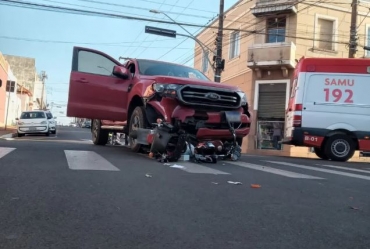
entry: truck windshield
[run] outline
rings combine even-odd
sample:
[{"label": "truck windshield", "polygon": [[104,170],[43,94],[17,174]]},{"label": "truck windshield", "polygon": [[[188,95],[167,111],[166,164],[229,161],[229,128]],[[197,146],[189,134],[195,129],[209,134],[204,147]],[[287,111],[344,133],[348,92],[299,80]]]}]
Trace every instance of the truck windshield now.
[{"label": "truck windshield", "polygon": [[141,75],[148,75],[153,76],[157,75],[164,76],[168,76],[186,78],[192,78],[199,79],[207,81],[210,81],[206,76],[199,71],[195,69],[185,66],[170,63],[162,62],[147,60],[138,60],[139,71]]}]

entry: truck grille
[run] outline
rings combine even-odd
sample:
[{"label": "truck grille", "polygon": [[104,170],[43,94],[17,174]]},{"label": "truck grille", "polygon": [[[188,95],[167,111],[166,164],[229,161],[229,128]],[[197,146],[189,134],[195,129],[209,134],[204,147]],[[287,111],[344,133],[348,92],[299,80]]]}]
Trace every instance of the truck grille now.
[{"label": "truck grille", "polygon": [[194,86],[185,86],[179,90],[179,97],[181,102],[188,105],[200,105],[214,107],[232,108],[236,108],[240,107],[240,96],[236,92],[222,89]]}]

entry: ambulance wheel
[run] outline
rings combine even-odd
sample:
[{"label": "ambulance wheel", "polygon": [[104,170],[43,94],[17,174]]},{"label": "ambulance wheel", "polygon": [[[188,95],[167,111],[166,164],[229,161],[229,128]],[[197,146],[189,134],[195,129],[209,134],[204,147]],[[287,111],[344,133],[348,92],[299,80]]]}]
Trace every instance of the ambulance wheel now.
[{"label": "ambulance wheel", "polygon": [[[131,133],[139,128],[147,128],[147,122],[146,115],[144,107],[140,106],[137,106],[133,111],[130,118],[129,125],[129,134],[131,134]],[[140,152],[142,148],[142,145],[138,143],[136,139],[134,139],[129,136],[129,141],[131,150],[134,152]]]},{"label": "ambulance wheel", "polygon": [[314,151],[314,152],[318,158],[319,157],[320,159],[327,160],[330,158],[328,156],[324,154],[323,150],[320,148],[316,148],[315,146]]},{"label": "ambulance wheel", "polygon": [[324,151],[328,158],[334,161],[340,161],[344,162],[349,160],[354,155],[355,149],[355,144],[353,140],[349,137],[346,135],[342,134],[338,134],[332,136],[328,138],[325,144],[325,149]]},{"label": "ambulance wheel", "polygon": [[105,130],[101,129],[101,121],[96,119],[95,118],[92,122],[91,130],[92,136],[92,140],[95,145],[106,145],[108,141],[109,134],[107,130]]}]

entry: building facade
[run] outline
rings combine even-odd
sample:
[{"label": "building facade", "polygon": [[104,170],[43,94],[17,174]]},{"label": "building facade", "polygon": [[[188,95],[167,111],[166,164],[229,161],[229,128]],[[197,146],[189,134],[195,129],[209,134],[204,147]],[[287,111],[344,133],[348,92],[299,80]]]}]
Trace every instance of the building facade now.
[{"label": "building facade", "polygon": [[7,126],[12,126],[16,125],[16,121],[15,119],[20,116],[18,116],[18,112],[19,104],[20,104],[19,99],[17,95],[17,80],[9,65],[8,70],[8,79],[6,85],[6,89],[5,110],[5,115],[4,119]]},{"label": "building facade", "polygon": [[[248,96],[249,108],[253,116],[250,134],[243,142],[242,152],[275,155],[302,156],[313,156],[310,149],[279,144],[278,142],[284,137],[285,123],[285,113],[288,104],[293,72],[297,61],[302,57],[348,57],[348,50],[351,14],[351,1],[335,1],[331,3],[326,1],[308,2],[297,0],[240,0],[225,13],[223,43],[223,59],[225,59],[225,68],[222,74],[221,83],[239,86]],[[217,20],[197,35],[198,39],[210,49],[204,53],[198,44],[195,48],[194,67],[204,72],[209,78],[213,79],[214,75],[212,68],[207,61],[207,56],[211,61],[215,51],[216,31],[213,27],[217,26]],[[358,10],[358,49],[356,57],[370,57],[370,51],[364,51],[361,47],[370,45],[370,19],[368,12],[370,5],[370,1],[359,1]]]},{"label": "building facade", "polygon": [[33,110],[32,95],[32,93],[27,89],[23,87],[19,84],[17,84],[17,96],[18,100],[17,113],[17,117],[21,117],[20,116],[23,111],[26,111]]},{"label": "building facade", "polygon": [[[35,86],[36,82],[39,82],[39,78],[36,69],[36,62],[34,58],[30,58],[26,57],[10,55],[4,55],[10,66],[14,75],[17,79],[17,83],[20,87],[18,88],[21,90],[19,94],[23,96],[20,98],[24,99],[23,104],[28,101],[28,106],[23,106],[24,110],[31,110],[40,108],[35,97],[33,97],[35,90]],[[36,89],[36,93],[40,92],[39,87]]]},{"label": "building facade", "polygon": [[3,127],[5,123],[6,103],[6,90],[8,78],[8,70],[9,66],[8,63],[0,51],[0,128],[2,125]]}]

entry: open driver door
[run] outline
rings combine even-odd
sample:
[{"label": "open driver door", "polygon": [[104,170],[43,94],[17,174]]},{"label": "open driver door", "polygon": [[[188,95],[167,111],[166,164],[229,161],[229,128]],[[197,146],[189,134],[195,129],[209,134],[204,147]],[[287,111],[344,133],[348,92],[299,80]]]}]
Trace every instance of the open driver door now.
[{"label": "open driver door", "polygon": [[93,119],[122,121],[126,121],[127,117],[128,99],[128,90],[132,79],[128,70],[115,59],[99,51],[86,48],[74,47],[73,49],[72,70],[70,75],[69,92],[67,108],[67,116]]}]

